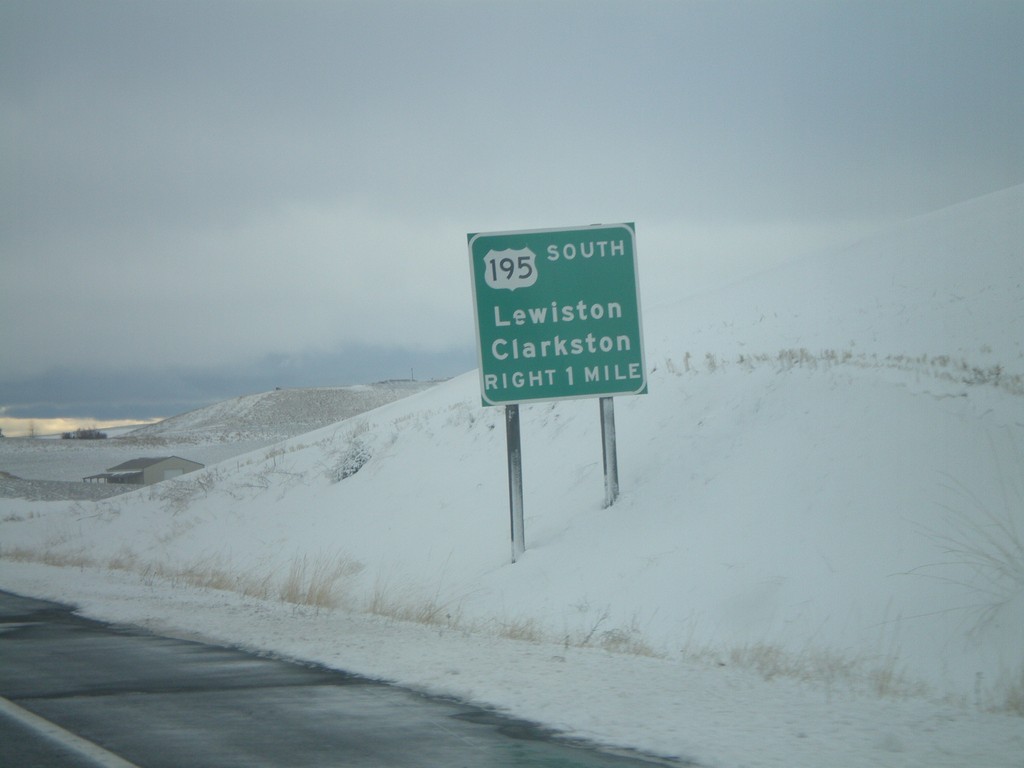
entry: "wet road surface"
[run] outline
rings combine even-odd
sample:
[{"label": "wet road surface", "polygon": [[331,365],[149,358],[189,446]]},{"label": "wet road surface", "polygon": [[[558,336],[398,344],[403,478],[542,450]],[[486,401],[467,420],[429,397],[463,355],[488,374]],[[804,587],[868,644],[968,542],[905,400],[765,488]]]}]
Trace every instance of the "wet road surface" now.
[{"label": "wet road surface", "polygon": [[396,687],[320,667],[253,655],[234,649],[160,637],[131,628],[106,625],[77,617],[66,606],[0,593],[0,765],[75,768],[82,766],[173,768],[197,766],[250,768],[292,766],[495,768],[648,768],[665,763],[606,753],[559,741],[539,727],[454,702],[430,698]]}]

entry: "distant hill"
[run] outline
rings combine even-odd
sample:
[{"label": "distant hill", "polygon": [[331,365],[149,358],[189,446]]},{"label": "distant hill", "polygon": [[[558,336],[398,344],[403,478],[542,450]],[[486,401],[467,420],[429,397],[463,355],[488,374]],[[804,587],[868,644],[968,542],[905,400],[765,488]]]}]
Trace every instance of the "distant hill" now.
[{"label": "distant hill", "polygon": [[109,486],[81,483],[81,479],[128,460],[151,455],[179,455],[209,466],[277,442],[328,426],[438,385],[437,381],[392,380],[357,386],[284,389],[237,397],[128,431],[110,429],[111,439],[93,441],[14,438],[0,441],[0,497],[40,500],[97,499],[131,490],[131,486]]},{"label": "distant hill", "polygon": [[371,384],[331,388],[289,388],[241,396],[182,414],[136,429],[123,437],[129,441],[146,443],[171,441],[178,442],[244,441],[263,440],[270,442],[291,437],[332,424],[435,386],[437,381],[389,380]]}]

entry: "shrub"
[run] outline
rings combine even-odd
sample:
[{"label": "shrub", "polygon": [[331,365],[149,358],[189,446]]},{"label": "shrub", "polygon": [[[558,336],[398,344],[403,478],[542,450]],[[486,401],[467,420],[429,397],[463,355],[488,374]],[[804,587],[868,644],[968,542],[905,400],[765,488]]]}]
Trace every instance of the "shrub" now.
[{"label": "shrub", "polygon": [[327,470],[327,476],[333,484],[348,478],[357,473],[373,456],[369,446],[362,436],[369,431],[369,425],[364,422],[355,429],[348,439],[348,443],[344,449],[335,453],[335,463]]}]

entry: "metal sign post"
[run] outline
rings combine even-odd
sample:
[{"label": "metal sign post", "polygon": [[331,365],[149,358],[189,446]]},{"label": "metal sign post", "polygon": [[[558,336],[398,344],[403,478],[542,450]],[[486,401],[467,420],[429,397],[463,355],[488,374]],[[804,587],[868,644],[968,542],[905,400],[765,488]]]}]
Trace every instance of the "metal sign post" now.
[{"label": "metal sign post", "polygon": [[506,406],[506,432],[511,531],[512,563],[516,562],[525,552],[523,504],[522,463],[519,411],[518,405],[514,404]]},{"label": "metal sign post", "polygon": [[611,506],[618,497],[619,490],[614,410],[613,397],[601,397],[600,402],[601,427],[605,486],[605,507]]}]

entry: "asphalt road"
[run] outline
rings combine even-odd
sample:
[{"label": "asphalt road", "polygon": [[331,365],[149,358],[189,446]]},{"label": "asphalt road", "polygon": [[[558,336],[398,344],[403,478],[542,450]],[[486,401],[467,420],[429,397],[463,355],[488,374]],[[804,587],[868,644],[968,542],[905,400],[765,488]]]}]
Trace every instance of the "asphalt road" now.
[{"label": "asphalt road", "polygon": [[132,768],[228,767],[341,766],[348,768],[441,768],[497,768],[535,766],[550,768],[647,768],[664,763],[605,753],[560,741],[539,727],[451,701],[429,698],[407,690],[320,667],[253,655],[239,650],[156,636],[133,628],[107,625],[75,616],[69,607],[0,593],[0,766],[51,768]]}]

